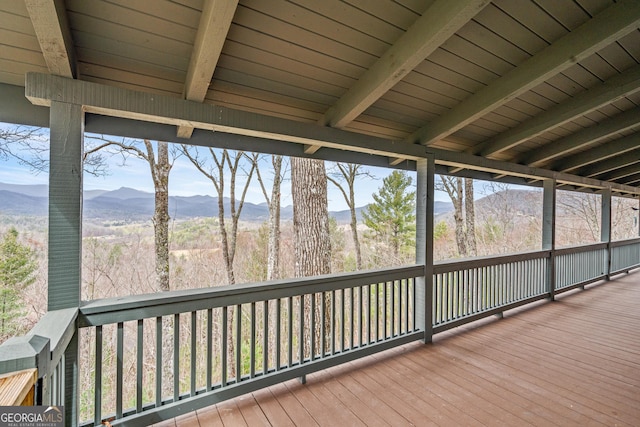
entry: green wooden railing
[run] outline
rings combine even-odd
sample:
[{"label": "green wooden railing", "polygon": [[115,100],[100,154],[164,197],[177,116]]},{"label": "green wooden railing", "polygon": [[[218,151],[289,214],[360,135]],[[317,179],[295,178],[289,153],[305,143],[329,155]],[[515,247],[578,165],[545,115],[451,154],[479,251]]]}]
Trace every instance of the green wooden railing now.
[{"label": "green wooden railing", "polygon": [[[390,269],[265,283],[228,286],[94,301],[81,306],[79,325],[85,353],[90,353],[92,361],[80,367],[80,376],[86,370],[95,372],[93,384],[85,385],[84,393],[93,397],[93,402],[85,402],[81,415],[91,415],[89,424],[99,424],[105,419],[122,420],[125,424],[146,425],[292,378],[303,378],[308,373],[425,337],[416,324],[416,290],[414,278],[425,274],[422,265]],[[135,366],[135,378],[127,378],[126,373]]]},{"label": "green wooden railing", "polygon": [[436,333],[526,304],[549,296],[548,273],[551,251],[539,251],[527,253],[494,257],[484,257],[461,261],[452,261],[437,263],[434,267],[432,313],[432,322]]}]

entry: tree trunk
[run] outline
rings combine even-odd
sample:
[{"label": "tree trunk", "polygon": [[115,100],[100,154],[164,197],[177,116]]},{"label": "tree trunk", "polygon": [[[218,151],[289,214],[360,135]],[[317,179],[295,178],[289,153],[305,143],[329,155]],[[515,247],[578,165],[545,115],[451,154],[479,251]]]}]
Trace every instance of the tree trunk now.
[{"label": "tree trunk", "polygon": [[[332,177],[331,174],[327,176],[327,180],[335,185],[341,192],[349,208],[351,217],[350,224],[356,257],[356,270],[362,270],[362,264],[361,250],[357,227],[357,221],[355,201],[355,181],[358,175],[367,175],[369,174],[360,172],[361,165],[353,164],[347,164],[337,163],[336,167],[339,172],[335,173],[336,177]],[[343,179],[345,184],[343,184]]]},{"label": "tree trunk", "polygon": [[352,236],[354,244],[356,257],[356,270],[362,270],[362,259],[358,233],[357,226],[357,218],[356,213],[355,206],[350,206],[351,216],[351,220],[350,225],[352,233]]},{"label": "tree trunk", "polygon": [[469,178],[465,178],[464,181],[465,192],[464,203],[465,207],[466,243],[467,254],[471,256],[477,256],[477,247],[475,231],[475,217],[474,194],[474,190],[473,179]]},{"label": "tree trunk", "polygon": [[[330,273],[331,265],[331,252],[327,198],[327,179],[323,160],[292,158],[291,162],[292,192],[294,217],[295,277],[303,277]],[[310,339],[314,339],[319,349],[321,333],[320,326],[320,316],[330,316],[330,304],[326,304],[328,313],[321,313],[322,304],[316,304],[316,327],[314,331],[310,331],[311,317],[311,298],[304,298],[304,318],[305,328],[304,351],[305,357],[310,357]],[[324,332],[326,338],[330,322],[324,322],[327,326]],[[331,340],[325,338],[325,344]]]},{"label": "tree trunk", "polygon": [[457,197],[451,199],[454,205],[455,234],[459,255],[463,257],[467,256],[467,251],[465,234],[464,229],[463,204],[463,191],[462,178],[457,177],[455,178],[456,192]]},{"label": "tree trunk", "polygon": [[148,161],[151,168],[152,176],[154,184],[155,200],[153,220],[154,230],[155,258],[156,286],[159,291],[170,291],[169,275],[170,271],[169,264],[169,192],[168,188],[169,182],[169,174],[171,167],[168,150],[168,143],[164,142],[157,142],[158,148],[157,162],[154,162],[153,148],[150,141],[145,140]]},{"label": "tree trunk", "polygon": [[293,209],[294,213],[295,263],[295,277],[301,277],[330,273],[330,257],[331,253],[330,244],[327,198],[327,188],[325,170],[323,161],[310,159],[292,158],[291,163]]},{"label": "tree trunk", "polygon": [[282,156],[274,156],[272,160],[274,171],[274,176],[270,200],[268,201],[269,205],[268,257],[267,274],[267,280],[273,280],[280,277],[280,220],[281,198],[281,184]]},{"label": "tree trunk", "polygon": [[[227,276],[228,285],[235,285],[234,260],[236,251],[238,224],[246,195],[256,166],[256,162],[251,162],[251,167],[248,173],[247,178],[239,198],[236,198],[236,176],[241,167],[241,160],[246,157],[250,159],[244,152],[238,150],[234,158],[226,148],[220,154],[210,147],[209,153],[216,167],[207,170],[206,161],[199,157],[197,152],[193,155],[187,146],[183,145],[182,151],[197,169],[211,181],[216,189],[218,198],[218,219],[222,243],[222,250]],[[236,369],[242,368],[235,365],[234,334],[234,316],[236,322],[241,320],[242,313],[231,305],[227,312],[228,316],[227,329],[228,336],[227,341],[227,362],[229,379],[236,374]],[[227,231],[224,206],[225,186],[225,167],[229,170],[230,187],[229,185],[231,226]]]},{"label": "tree trunk", "polygon": [[[274,155],[271,158],[273,169],[273,181],[270,195],[267,191],[259,167],[259,158],[256,153],[251,158],[255,167],[256,175],[269,209],[268,237],[267,250],[267,280],[273,280],[280,277],[280,220],[281,198],[282,168],[283,157]],[[268,308],[270,312],[268,321],[269,339],[269,344],[271,363],[275,363],[277,358],[276,353],[276,330],[279,324],[276,317],[277,303],[276,299],[268,302]]]},{"label": "tree trunk", "polygon": [[[268,232],[267,263],[267,280],[274,280],[280,278],[280,214],[281,208],[282,156],[273,156],[272,161],[274,178],[273,179],[271,195],[267,200],[269,208],[269,228]],[[276,352],[276,330],[279,326],[276,316],[278,301],[272,300],[268,302],[270,313],[268,323],[270,333],[269,340],[269,347],[271,350],[271,359],[274,365],[277,359]]]},{"label": "tree trunk", "polygon": [[448,195],[454,207],[455,234],[457,247],[459,256],[466,256],[467,254],[466,235],[465,237],[463,208],[464,196],[463,189],[462,178],[458,177],[440,175],[440,179],[441,185],[439,189],[444,190]]},{"label": "tree trunk", "polygon": [[233,258],[230,250],[229,241],[225,219],[224,204],[224,200],[222,196],[218,196],[218,214],[219,230],[221,235],[223,259],[225,263],[228,285],[235,285],[235,277],[233,263]]}]

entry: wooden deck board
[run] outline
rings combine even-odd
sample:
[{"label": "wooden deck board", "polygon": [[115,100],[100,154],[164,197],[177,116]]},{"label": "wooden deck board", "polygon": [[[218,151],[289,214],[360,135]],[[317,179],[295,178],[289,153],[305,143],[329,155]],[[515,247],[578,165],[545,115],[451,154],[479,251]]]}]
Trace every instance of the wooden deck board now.
[{"label": "wooden deck board", "polygon": [[[380,394],[388,394],[383,398],[392,406],[399,408],[399,411],[410,419],[412,424],[437,425],[453,421],[454,409],[451,405],[429,390],[418,394],[403,383],[396,370],[387,366],[383,363],[378,363],[374,373],[365,368],[358,373],[362,375],[357,377],[363,386],[367,387],[377,400],[382,400]],[[480,425],[477,421],[470,417],[466,417],[468,425]]]},{"label": "wooden deck board", "polygon": [[[369,405],[378,405],[379,409],[388,408],[393,412],[385,412],[383,418],[392,420],[401,417],[406,421],[399,420],[401,424],[418,425],[421,421],[422,425],[437,425],[433,417],[445,418],[448,409],[444,408],[440,411],[430,411],[431,403],[422,401],[419,397],[410,394],[404,386],[398,385],[387,377],[386,373],[381,368],[378,372],[379,376],[371,376],[364,370],[354,369],[350,371],[351,364],[346,364],[332,370],[336,379],[347,384],[351,383],[355,384],[355,390],[359,390],[359,394],[369,401]],[[381,400],[379,394],[382,388],[386,394],[385,398]]]},{"label": "wooden deck board", "polygon": [[486,380],[475,368],[438,351],[434,351],[429,356],[429,360],[425,361],[420,355],[409,355],[408,359],[426,369],[435,361],[438,364],[447,366],[447,376],[461,386],[466,388],[470,393],[480,396],[485,400],[490,400],[492,405],[496,406],[498,411],[507,412],[519,416],[523,420],[515,420],[518,425],[526,423],[534,423],[540,419],[556,420],[563,417],[559,410],[555,412],[539,405],[523,390],[518,394],[511,389]]},{"label": "wooden deck board", "polygon": [[[466,384],[462,386],[456,382],[448,372],[440,374],[438,369],[429,371],[422,366],[411,364],[408,354],[393,361],[389,360],[385,363],[394,365],[404,384],[416,392],[420,393],[431,392],[451,406],[455,410],[452,415],[454,423],[458,423],[459,414],[467,412],[477,422],[483,425],[510,426],[523,424],[523,420],[508,411],[501,410],[494,402],[486,400],[484,396],[480,397],[470,392],[465,388]],[[425,375],[429,378],[429,382],[422,381]]]},{"label": "wooden deck board", "polygon": [[217,405],[219,416],[222,421],[223,425],[228,426],[248,426],[248,424],[245,420],[243,415],[236,401],[240,399],[233,399],[231,400],[225,401]]},{"label": "wooden deck board", "polygon": [[263,411],[268,420],[274,425],[285,427],[290,427],[295,426],[292,420],[276,398],[273,395],[269,388],[266,388],[253,393],[253,395]]},{"label": "wooden deck board", "polygon": [[361,402],[366,406],[366,410],[377,417],[393,426],[398,425],[407,425],[411,424],[410,417],[408,414],[399,412],[398,405],[391,406],[389,401],[384,401],[377,398],[368,388],[364,386],[349,372],[343,371],[341,374],[337,369],[324,371],[334,379],[334,381],[340,384],[357,398]]},{"label": "wooden deck board", "polygon": [[575,352],[560,353],[556,351],[559,347],[552,349],[542,350],[539,342],[522,343],[517,336],[511,340],[509,348],[505,351],[515,357],[519,357],[532,366],[542,359],[551,362],[551,371],[556,373],[563,372],[572,383],[578,383],[586,379],[597,382],[601,391],[606,391],[610,398],[620,394],[621,403],[633,404],[624,400],[629,398],[628,393],[633,392],[634,386],[627,383],[623,380],[634,373],[630,370],[625,377],[607,371],[607,365],[600,366],[597,358],[590,358],[586,355]]},{"label": "wooden deck board", "polygon": [[307,376],[307,385],[293,380],[177,418],[161,425],[191,426],[270,425],[294,426],[365,425],[369,426],[404,425],[486,425],[633,426],[640,418],[640,274],[630,274],[580,290],[560,294],[555,302],[540,303],[506,313],[503,319],[492,318],[439,334],[430,345],[413,343]]}]

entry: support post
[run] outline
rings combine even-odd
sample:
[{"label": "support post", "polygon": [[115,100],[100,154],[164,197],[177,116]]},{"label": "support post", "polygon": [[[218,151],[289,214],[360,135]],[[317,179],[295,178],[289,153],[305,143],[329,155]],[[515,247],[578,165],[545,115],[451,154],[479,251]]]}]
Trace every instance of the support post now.
[{"label": "support post", "polygon": [[556,182],[553,178],[543,181],[543,210],[542,233],[542,250],[551,250],[548,266],[546,279],[549,298],[553,301],[555,298],[555,228],[556,206]]},{"label": "support post", "polygon": [[611,188],[605,188],[602,193],[601,200],[601,242],[607,242],[607,248],[604,263],[604,269],[603,273],[606,277],[606,280],[610,280],[611,264]]},{"label": "support post", "polygon": [[416,296],[418,305],[417,316],[417,324],[424,330],[424,343],[432,342],[433,330],[432,312],[433,308],[433,238],[434,222],[435,158],[434,154],[427,154],[426,159],[418,160],[417,165],[416,215],[416,262],[425,266],[424,277],[416,278],[417,291]]},{"label": "support post", "polygon": [[70,104],[52,101],[50,109],[50,160],[49,193],[48,307],[49,311],[66,308],[78,307],[80,302],[81,271],[82,219],[82,191],[84,115],[81,105]]},{"label": "support post", "polygon": [[[48,311],[68,308],[79,307],[81,290],[82,234],[82,191],[84,128],[84,113],[81,105],[52,101],[50,109],[50,163],[49,186],[49,229],[48,272]],[[77,426],[78,408],[78,337],[77,332],[65,352],[64,381],[64,395],[65,415],[68,425]]]}]

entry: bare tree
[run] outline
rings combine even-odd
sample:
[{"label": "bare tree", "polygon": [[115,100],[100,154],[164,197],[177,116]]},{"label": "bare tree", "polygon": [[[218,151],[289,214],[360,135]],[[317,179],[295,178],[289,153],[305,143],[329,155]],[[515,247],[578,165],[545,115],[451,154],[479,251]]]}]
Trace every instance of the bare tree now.
[{"label": "bare tree", "polygon": [[477,246],[475,234],[475,214],[474,197],[473,180],[469,178],[465,178],[442,175],[439,175],[441,181],[436,185],[436,189],[443,191],[447,193],[454,207],[455,235],[459,256],[475,256],[477,253]]},{"label": "bare tree", "polygon": [[[302,277],[331,273],[331,251],[327,195],[327,181],[324,163],[322,160],[295,158],[291,158],[291,184],[293,201],[295,254],[295,277]],[[328,327],[324,332],[320,330],[320,322],[316,322],[316,330],[305,333],[310,338],[320,342],[320,337],[323,332],[327,339]],[[310,298],[304,298],[304,308],[306,329],[310,325],[311,309]],[[304,348],[306,357],[310,355],[309,340],[304,340]],[[321,315],[321,304],[316,303],[316,313],[318,319]],[[330,318],[330,304],[326,304],[329,313],[323,313]],[[326,344],[331,341],[325,339]]]},{"label": "bare tree", "polygon": [[558,235],[558,245],[589,243],[600,241],[601,200],[601,196],[596,194],[571,191],[558,191],[557,200],[557,225],[563,232]]},{"label": "bare tree", "polygon": [[126,156],[130,154],[148,163],[154,187],[154,214],[152,218],[154,229],[156,286],[159,291],[170,291],[169,232],[169,224],[170,220],[169,209],[169,173],[178,154],[174,149],[170,156],[169,143],[160,141],[156,142],[157,150],[156,155],[153,142],[147,139],[143,140],[142,144],[144,148],[140,147],[140,142],[136,140],[128,140],[124,138],[119,140],[103,137],[90,137],[89,140],[99,141],[103,142],[85,151],[85,159],[103,149],[116,147],[119,154],[125,156],[123,160],[126,161]]},{"label": "bare tree", "polygon": [[291,158],[291,165],[292,188],[296,260],[295,273],[296,277],[304,277],[314,275],[330,273],[331,257],[327,197],[327,180],[323,161],[299,158]]},{"label": "bare tree", "polygon": [[[14,158],[22,165],[29,167],[34,173],[47,172],[49,167],[49,141],[48,129],[25,126],[13,126],[15,127],[0,128],[0,159]],[[97,145],[92,144],[93,138],[86,138],[83,150],[83,171],[94,176],[103,176],[109,173],[107,159],[112,153],[108,154],[101,150],[111,145],[105,141]]]},{"label": "bare tree", "polygon": [[454,207],[455,235],[459,256],[466,256],[467,252],[466,240],[464,232],[463,202],[464,196],[462,178],[444,175],[440,175],[440,183],[437,187],[437,189],[445,191],[448,195]]},{"label": "bare tree", "polygon": [[[234,154],[224,148],[220,153],[209,147],[208,153],[214,163],[210,165],[207,156],[203,156],[201,152],[183,144],[182,151],[195,167],[212,182],[217,192],[218,212],[218,223],[222,241],[223,258],[226,266],[228,284],[232,285],[236,283],[234,268],[234,262],[236,250],[239,220],[250,183],[257,164],[246,153],[239,151]],[[242,159],[250,159],[250,168],[245,182],[239,197],[236,197],[236,188],[238,175],[242,170]],[[227,230],[224,198],[225,200],[225,170],[229,170],[229,191],[231,228]]]},{"label": "bare tree", "polygon": [[[222,241],[222,251],[226,269],[228,285],[232,285],[236,283],[234,267],[234,262],[236,251],[239,220],[249,186],[256,167],[256,162],[244,152],[238,151],[233,154],[225,149],[217,153],[212,147],[207,150],[213,164],[209,163],[207,156],[203,156],[199,150],[182,144],[182,151],[195,167],[212,182],[217,192],[218,206],[218,223]],[[231,361],[235,359],[233,322],[236,315],[233,308],[229,308],[227,328],[228,332],[227,345],[227,360]],[[250,166],[245,183],[238,199],[236,195],[237,177],[243,166],[242,159],[250,159]],[[229,188],[230,206],[231,228],[227,230],[224,200],[225,196],[225,170],[229,170]],[[236,369],[241,369],[240,365],[234,367],[230,363],[229,376],[235,375]],[[241,317],[241,312],[236,314]]]},{"label": "bare tree", "polygon": [[467,255],[472,256],[477,256],[477,248],[475,226],[475,214],[474,191],[473,179],[469,178],[464,178],[464,184],[465,194],[464,198],[465,214],[465,231]]},{"label": "bare tree", "polygon": [[357,270],[362,270],[362,258],[357,226],[356,206],[355,197],[355,182],[358,176],[366,176],[371,177],[370,173],[363,169],[362,165],[352,164],[336,163],[334,168],[327,176],[327,180],[336,186],[340,191],[350,211],[350,224],[356,257],[356,266]]},{"label": "bare tree", "polygon": [[634,199],[619,197],[612,197],[612,240],[618,240],[630,238],[638,236],[638,200]]},{"label": "bare tree", "polygon": [[25,126],[13,126],[9,127],[0,127],[0,159],[5,160],[12,158],[16,159],[20,164],[25,165],[38,172],[42,170],[41,161],[44,157],[43,153],[48,152],[48,136],[43,128],[37,128]]},{"label": "bare tree", "polygon": [[[83,171],[98,177],[108,174],[107,156],[119,155],[123,156],[123,165],[129,154],[146,161],[149,165],[154,186],[155,203],[153,216],[156,266],[156,288],[161,291],[166,291],[170,290],[169,277],[169,224],[170,218],[168,210],[169,196],[168,192],[169,174],[174,160],[176,156],[175,152],[170,157],[168,142],[157,142],[157,156],[154,151],[154,144],[149,140],[145,139],[142,143],[138,140],[109,138],[104,136],[87,136],[83,149]],[[48,152],[48,137],[42,129],[21,126],[0,130],[0,157],[13,157],[36,172],[43,172],[48,170],[49,164]]]},{"label": "bare tree", "polygon": [[273,178],[270,195],[267,190],[258,165],[258,155],[254,154],[252,158],[256,168],[256,175],[269,209],[268,243],[267,250],[267,280],[273,280],[280,277],[280,221],[281,199],[281,186],[283,178],[283,157],[278,155],[271,156],[271,161],[273,168]]}]

